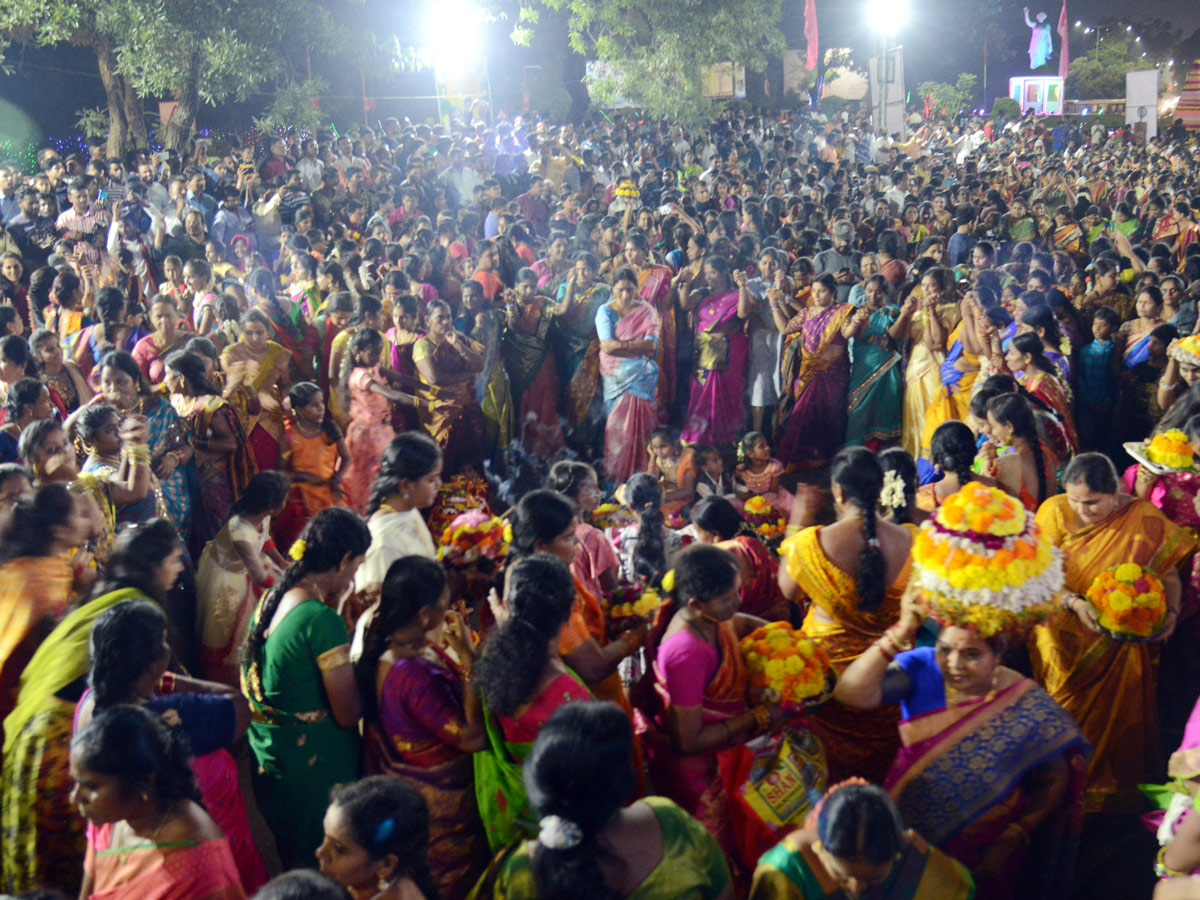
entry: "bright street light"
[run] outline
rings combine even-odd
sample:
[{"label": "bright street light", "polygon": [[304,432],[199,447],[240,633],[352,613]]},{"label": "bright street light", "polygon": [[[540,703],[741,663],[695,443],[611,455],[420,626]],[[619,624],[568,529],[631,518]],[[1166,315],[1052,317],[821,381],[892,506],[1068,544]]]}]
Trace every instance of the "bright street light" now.
[{"label": "bright street light", "polygon": [[435,68],[441,78],[466,72],[474,63],[481,51],[481,25],[483,17],[479,9],[467,0],[445,0],[445,2],[430,6],[426,16],[425,29]]},{"label": "bright street light", "polygon": [[866,12],[869,20],[876,31],[882,34],[893,34],[903,28],[907,21],[908,15],[908,5],[906,0],[868,0]]},{"label": "bright street light", "polygon": [[1081,20],[1077,20],[1075,24],[1075,27],[1082,27],[1082,23]]}]

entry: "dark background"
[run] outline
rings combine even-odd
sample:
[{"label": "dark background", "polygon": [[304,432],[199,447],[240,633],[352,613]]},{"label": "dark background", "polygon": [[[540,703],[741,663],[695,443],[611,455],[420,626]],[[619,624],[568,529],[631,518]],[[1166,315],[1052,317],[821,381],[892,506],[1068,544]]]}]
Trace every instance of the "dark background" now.
[{"label": "dark background", "polygon": [[[0,153],[10,153],[52,137],[57,142],[75,138],[77,110],[103,105],[104,99],[93,55],[72,46],[48,49],[13,46],[7,57],[15,72],[0,76]],[[982,100],[983,43],[977,21],[978,0],[910,0],[910,19],[898,32],[905,49],[905,78],[910,92],[925,79],[952,81],[960,71],[981,75],[978,100]],[[578,80],[583,68],[580,59],[557,60],[541,69],[526,69],[547,61],[549,37],[533,48],[515,47],[508,38],[511,22],[498,21],[485,29],[495,109],[519,113],[524,81],[531,79]],[[370,122],[393,115],[422,119],[435,115],[432,72],[401,75],[367,75],[367,94],[376,100],[367,117]],[[1006,93],[1008,77],[1027,73],[1028,32],[1021,15],[1022,0],[1000,0],[1003,39],[989,48],[987,104]],[[876,33],[864,14],[864,4],[853,0],[817,0],[821,47],[852,47],[864,60],[872,48]],[[340,128],[363,119],[362,85],[356,61],[317,61],[313,68],[330,86],[320,105]],[[1169,22],[1182,47],[1200,51],[1200,0],[1159,0],[1136,6],[1138,21],[1159,18]],[[369,0],[351,13],[361,24],[411,35],[413,44],[421,41],[423,2],[402,5],[386,0]],[[243,131],[270,100],[269,86],[247,102],[202,108],[197,126],[221,132]],[[1069,19],[1094,23],[1130,16],[1130,5],[1124,0],[1075,0],[1068,5]],[[784,0],[782,27],[792,47],[803,41],[803,0]],[[1060,0],[1031,0],[1031,12],[1045,11],[1053,24],[1058,20]],[[1078,29],[1072,29],[1072,56],[1084,53],[1091,45]],[[156,98],[147,98],[147,110],[156,111]]]}]

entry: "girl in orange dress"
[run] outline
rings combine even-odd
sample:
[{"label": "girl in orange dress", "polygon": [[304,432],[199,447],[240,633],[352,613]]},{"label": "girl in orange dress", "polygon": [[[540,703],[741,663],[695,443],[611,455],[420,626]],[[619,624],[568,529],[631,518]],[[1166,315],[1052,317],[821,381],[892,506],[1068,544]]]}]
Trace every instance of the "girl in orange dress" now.
[{"label": "girl in orange dress", "polygon": [[323,508],[346,505],[341,482],[350,462],[350,453],[341,430],[328,415],[324,398],[319,386],[311,382],[301,382],[291,387],[288,397],[292,415],[286,428],[290,447],[288,462],[292,480],[292,489],[288,506],[274,524],[275,543],[286,551],[298,536],[309,519]]}]

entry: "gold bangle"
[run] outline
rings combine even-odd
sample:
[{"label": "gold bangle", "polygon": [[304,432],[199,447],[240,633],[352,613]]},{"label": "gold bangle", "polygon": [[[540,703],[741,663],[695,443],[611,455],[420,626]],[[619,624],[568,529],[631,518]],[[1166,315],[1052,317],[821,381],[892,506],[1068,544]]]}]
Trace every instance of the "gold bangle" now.
[{"label": "gold bangle", "polygon": [[769,727],[770,721],[770,714],[768,710],[765,706],[754,706],[750,711],[754,717],[757,731],[760,732],[764,731]]},{"label": "gold bangle", "polygon": [[902,652],[910,650],[915,646],[915,639],[909,639],[906,643],[899,640],[893,633],[897,626],[893,626],[886,630],[885,634],[896,648],[898,652]]}]

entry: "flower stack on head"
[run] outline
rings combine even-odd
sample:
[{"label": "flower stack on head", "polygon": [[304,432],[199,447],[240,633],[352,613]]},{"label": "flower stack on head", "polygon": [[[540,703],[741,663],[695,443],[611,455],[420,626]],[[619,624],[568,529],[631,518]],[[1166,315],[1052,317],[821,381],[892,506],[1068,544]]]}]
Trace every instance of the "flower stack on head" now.
[{"label": "flower stack on head", "polygon": [[809,705],[827,697],[832,691],[835,677],[830,658],[822,647],[791,628],[787,622],[775,622],[758,628],[742,639],[741,646],[750,675],[750,686],[764,700],[790,707]]},{"label": "flower stack on head", "polygon": [[457,516],[442,532],[438,558],[448,565],[462,568],[482,563],[487,569],[502,561],[507,554],[510,538],[506,524],[503,520],[482,510],[472,510]]},{"label": "flower stack on head", "polygon": [[1118,564],[1100,573],[1087,590],[1086,598],[1098,612],[1098,625],[1113,636],[1150,637],[1163,629],[1168,608],[1162,581],[1152,572],[1135,563]]},{"label": "flower stack on head", "polygon": [[1173,340],[1168,347],[1168,355],[1180,363],[1200,367],[1200,335],[1190,335],[1185,337]]},{"label": "flower stack on head", "polygon": [[760,496],[754,496],[745,501],[743,509],[743,517],[760,537],[766,540],[774,539],[784,534],[786,529],[786,522],[778,513],[768,500]]},{"label": "flower stack on head", "polygon": [[1194,462],[1194,454],[1192,446],[1184,433],[1176,428],[1155,435],[1150,441],[1145,452],[1148,459],[1152,462],[1175,469],[1192,469]]},{"label": "flower stack on head", "polygon": [[624,179],[619,184],[615,192],[615,196],[625,199],[639,199],[641,195],[640,190],[632,179]]},{"label": "flower stack on head", "polygon": [[488,484],[485,479],[473,476],[456,475],[443,484],[434,503],[429,520],[429,527],[432,534],[439,534],[458,516],[471,510],[481,510],[490,514],[490,508],[488,502]]},{"label": "flower stack on head", "polygon": [[924,524],[913,545],[914,570],[911,583],[918,606],[942,625],[965,627],[986,638],[1004,632],[1020,633],[1048,617],[1055,609],[1056,596],[1063,590],[1064,577],[1061,553],[1043,536],[1021,503],[1002,491],[973,482],[946,499],[935,517]]},{"label": "flower stack on head", "polygon": [[602,530],[611,529],[619,529],[637,522],[637,516],[620,503],[612,502],[599,505],[590,514],[591,524],[595,527]]}]

